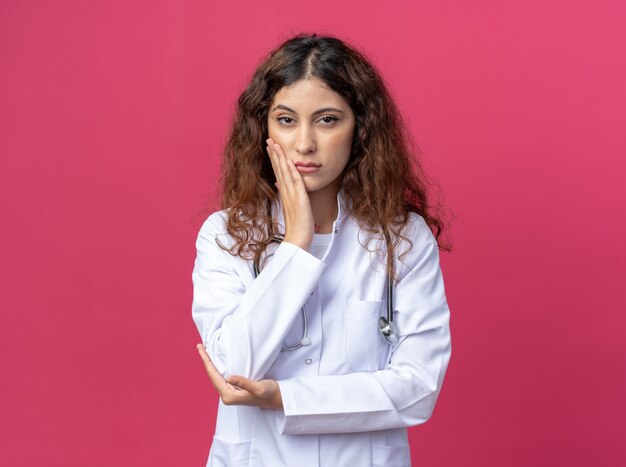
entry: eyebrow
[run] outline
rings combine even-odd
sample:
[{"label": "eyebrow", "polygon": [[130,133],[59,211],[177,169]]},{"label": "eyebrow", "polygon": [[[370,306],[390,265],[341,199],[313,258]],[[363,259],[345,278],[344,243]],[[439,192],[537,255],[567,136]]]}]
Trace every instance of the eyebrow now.
[{"label": "eyebrow", "polygon": [[[315,111],[312,115],[316,115],[327,112],[335,112],[344,113],[343,111],[337,108],[331,107],[324,107],[326,108],[319,109]],[[297,112],[289,107],[282,104],[277,104],[272,110],[272,112],[279,109],[288,111],[297,115]]]}]

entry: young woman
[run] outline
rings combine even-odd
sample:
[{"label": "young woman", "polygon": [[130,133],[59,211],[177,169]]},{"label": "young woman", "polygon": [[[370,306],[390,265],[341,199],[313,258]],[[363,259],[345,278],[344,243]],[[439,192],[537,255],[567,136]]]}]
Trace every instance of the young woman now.
[{"label": "young woman", "polygon": [[216,427],[207,466],[397,466],[411,465],[406,428],[426,421],[432,414],[451,355],[449,313],[439,261],[438,243],[443,227],[427,197],[424,175],[410,153],[407,136],[396,108],[378,73],[361,53],[336,38],[302,34],[283,43],[260,65],[240,99],[224,155],[222,204],[224,209],[209,216],[200,229],[193,277],[194,291],[192,315],[203,341],[197,348],[220,399]]}]

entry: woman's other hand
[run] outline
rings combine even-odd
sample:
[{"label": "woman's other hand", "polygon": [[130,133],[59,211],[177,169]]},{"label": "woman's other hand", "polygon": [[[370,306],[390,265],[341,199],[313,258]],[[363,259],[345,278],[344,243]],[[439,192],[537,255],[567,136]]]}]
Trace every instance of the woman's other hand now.
[{"label": "woman's other hand", "polygon": [[294,244],[308,251],[313,238],[314,228],[314,221],[309,197],[302,176],[298,171],[293,161],[287,159],[281,147],[270,138],[266,140],[268,145],[266,149],[269,155],[277,181],[277,185],[281,198],[285,223],[285,234],[284,241]]},{"label": "woman's other hand", "polygon": [[263,408],[276,409],[283,410],[282,399],[278,383],[274,380],[267,379],[256,382],[242,376],[231,375],[226,381],[210,360],[205,348],[201,343],[196,345],[208,375],[213,385],[219,393],[222,401],[225,405],[240,405],[257,406]]}]

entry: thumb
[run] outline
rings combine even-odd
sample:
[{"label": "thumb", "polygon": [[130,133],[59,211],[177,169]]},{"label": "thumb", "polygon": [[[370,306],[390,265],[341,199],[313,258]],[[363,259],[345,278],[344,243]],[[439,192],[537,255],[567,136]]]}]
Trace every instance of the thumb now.
[{"label": "thumb", "polygon": [[247,390],[247,391],[251,392],[255,389],[253,381],[245,377],[241,376],[230,376],[227,381],[228,383],[241,389]]}]

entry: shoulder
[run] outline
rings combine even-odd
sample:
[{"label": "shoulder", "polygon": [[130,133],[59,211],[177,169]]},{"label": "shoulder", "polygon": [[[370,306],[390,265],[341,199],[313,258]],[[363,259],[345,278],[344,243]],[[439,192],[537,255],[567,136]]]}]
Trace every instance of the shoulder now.
[{"label": "shoulder", "polygon": [[[415,212],[409,212],[407,220],[400,232],[400,236],[394,244],[394,260],[401,276],[415,267],[421,262],[428,258],[438,261],[438,243],[430,227],[422,216]],[[373,233],[369,232],[363,228],[353,216],[349,216],[349,222],[358,232],[358,242],[370,253],[375,251],[382,252],[386,251],[386,244],[380,228]],[[378,257],[376,261],[382,258]]]},{"label": "shoulder", "polygon": [[423,245],[427,245],[437,244],[436,239],[430,227],[425,220],[420,214],[414,212],[410,212],[408,221],[403,230],[403,234],[409,239]]},{"label": "shoulder", "polygon": [[414,212],[410,212],[408,220],[401,233],[403,237],[400,242],[396,257],[403,266],[402,268],[406,272],[417,267],[424,262],[433,262],[438,263],[439,259],[439,249],[437,240],[430,227],[422,216]]},{"label": "shoulder", "polygon": [[[401,230],[401,236],[406,238],[402,241],[410,240],[414,243],[416,242],[421,244],[436,243],[436,240],[431,229],[423,217],[419,214],[415,212],[409,212],[407,216],[408,218],[406,223]],[[359,222],[353,215],[346,216],[351,224],[362,233],[364,229]],[[381,232],[379,227],[373,229],[377,232],[376,237],[381,238]]]},{"label": "shoulder", "polygon": [[209,215],[200,228],[198,236],[198,242],[209,242],[213,244],[217,241],[228,248],[233,244],[234,240],[228,231],[227,225],[229,209],[223,209],[225,210],[216,211]]},{"label": "shoulder", "polygon": [[213,233],[211,234],[227,233],[227,221],[228,217],[229,209],[224,209],[211,213],[208,217],[203,223],[200,229],[200,232]]}]

